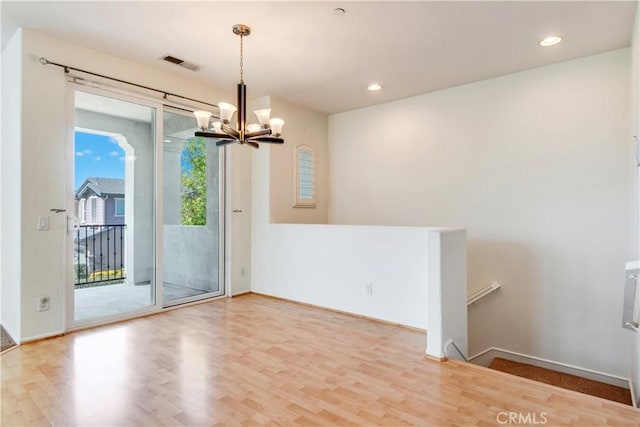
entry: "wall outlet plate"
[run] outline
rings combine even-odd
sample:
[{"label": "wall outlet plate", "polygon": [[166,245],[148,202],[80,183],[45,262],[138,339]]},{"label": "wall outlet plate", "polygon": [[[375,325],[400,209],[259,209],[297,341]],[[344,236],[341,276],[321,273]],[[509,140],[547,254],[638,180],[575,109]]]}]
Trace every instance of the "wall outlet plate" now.
[{"label": "wall outlet plate", "polygon": [[37,305],[37,310],[41,312],[41,311],[45,311],[49,310],[49,305],[50,301],[49,297],[45,296],[46,297],[42,297],[38,298]]}]

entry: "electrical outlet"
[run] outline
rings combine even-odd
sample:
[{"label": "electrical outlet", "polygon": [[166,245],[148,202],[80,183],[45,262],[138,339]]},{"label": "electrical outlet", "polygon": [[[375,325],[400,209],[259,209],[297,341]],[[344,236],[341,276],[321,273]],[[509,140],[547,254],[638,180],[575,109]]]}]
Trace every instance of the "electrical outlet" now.
[{"label": "electrical outlet", "polygon": [[42,297],[38,298],[37,303],[37,311],[45,311],[49,310],[49,305],[50,301],[48,296],[44,296],[46,297]]},{"label": "electrical outlet", "polygon": [[373,295],[373,286],[372,282],[370,282],[366,284],[366,294],[369,295]]},{"label": "electrical outlet", "polygon": [[242,267],[240,270],[240,275],[241,277],[245,277],[246,275],[246,267]]}]

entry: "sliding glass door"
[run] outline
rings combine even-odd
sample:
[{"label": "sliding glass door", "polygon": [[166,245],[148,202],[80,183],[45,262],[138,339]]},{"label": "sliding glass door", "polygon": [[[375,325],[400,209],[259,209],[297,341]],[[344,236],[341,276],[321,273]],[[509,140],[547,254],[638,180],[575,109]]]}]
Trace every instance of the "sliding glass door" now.
[{"label": "sliding glass door", "polygon": [[164,111],[163,118],[163,257],[162,263],[163,275],[162,292],[165,306],[177,304],[223,294],[222,277],[222,193],[223,161],[221,149],[209,140],[192,136],[197,129],[194,116],[176,111]]},{"label": "sliding glass door", "polygon": [[67,260],[68,294],[67,327],[73,328],[121,319],[159,310],[163,307],[224,295],[223,280],[223,201],[224,151],[208,140],[193,137],[197,127],[193,114],[154,101],[125,96],[98,89],[71,85],[69,93],[73,103],[73,135],[68,146],[69,172],[68,179],[73,188],[68,193]]},{"label": "sliding glass door", "polygon": [[156,107],[137,102],[133,102],[101,93],[76,90],[74,96],[73,187],[73,209],[69,216],[70,220],[69,237],[72,241],[73,279],[73,323],[91,323],[96,319],[109,318],[139,311],[156,305],[155,278],[155,200],[154,181],[155,173]]}]

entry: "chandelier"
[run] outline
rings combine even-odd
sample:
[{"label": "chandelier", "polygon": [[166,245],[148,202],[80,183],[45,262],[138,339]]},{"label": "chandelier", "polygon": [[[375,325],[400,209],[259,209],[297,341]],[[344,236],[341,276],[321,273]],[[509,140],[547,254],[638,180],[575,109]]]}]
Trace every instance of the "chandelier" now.
[{"label": "chandelier", "polygon": [[[272,143],[281,144],[285,142],[281,137],[281,132],[285,121],[279,118],[270,118],[271,108],[254,110],[259,123],[247,124],[246,103],[246,88],[243,78],[243,38],[251,33],[250,27],[242,24],[233,25],[233,33],[240,36],[240,81],[237,85],[237,107],[231,104],[222,102],[218,103],[220,120],[210,124],[212,113],[207,111],[194,111],[199,129],[195,134],[196,137],[217,138],[216,146],[222,146],[235,143],[247,144],[257,149],[260,143]],[[237,110],[237,128],[231,127],[231,120]]]}]

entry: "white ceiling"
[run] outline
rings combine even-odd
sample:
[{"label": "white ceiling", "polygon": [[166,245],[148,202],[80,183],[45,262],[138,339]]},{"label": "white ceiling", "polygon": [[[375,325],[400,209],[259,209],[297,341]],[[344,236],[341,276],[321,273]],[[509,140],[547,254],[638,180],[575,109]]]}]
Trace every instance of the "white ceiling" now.
[{"label": "white ceiling", "polygon": [[[2,0],[1,4],[3,41],[16,26],[30,27],[62,39],[217,86],[233,88],[238,79],[239,39],[230,30],[234,24],[243,23],[252,27],[253,32],[245,41],[245,79],[251,99],[270,94],[322,112],[335,113],[615,49],[629,46],[637,1],[564,1],[380,2],[376,1],[310,2],[148,2],[12,2]],[[168,53],[201,66],[199,71],[193,72],[159,60]],[[566,41],[554,47],[540,48],[538,41],[548,34],[562,34]],[[365,87],[375,80],[385,87],[378,93],[369,93]],[[347,13],[337,17],[333,10],[339,6]]]}]

